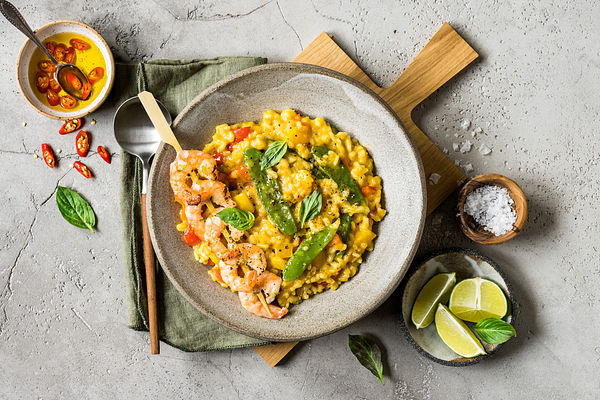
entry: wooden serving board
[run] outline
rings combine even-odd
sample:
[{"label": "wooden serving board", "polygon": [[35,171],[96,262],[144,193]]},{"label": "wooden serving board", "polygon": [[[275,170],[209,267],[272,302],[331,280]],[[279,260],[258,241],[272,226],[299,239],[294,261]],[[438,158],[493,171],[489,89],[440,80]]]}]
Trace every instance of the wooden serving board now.
[{"label": "wooden serving board", "polygon": [[[395,112],[410,135],[421,156],[427,181],[427,214],[431,213],[444,199],[454,191],[465,178],[464,174],[434,144],[412,120],[412,112],[414,108],[479,56],[470,46],[447,22],[440,29],[400,76],[393,85],[387,88],[381,88],[374,83],[331,38],[327,33],[323,32],[292,61],[296,62],[312,64],[338,71],[360,82],[382,97]],[[262,356],[269,365],[274,366],[299,342],[288,342],[254,348]],[[427,179],[434,173],[441,176],[435,185]]]}]

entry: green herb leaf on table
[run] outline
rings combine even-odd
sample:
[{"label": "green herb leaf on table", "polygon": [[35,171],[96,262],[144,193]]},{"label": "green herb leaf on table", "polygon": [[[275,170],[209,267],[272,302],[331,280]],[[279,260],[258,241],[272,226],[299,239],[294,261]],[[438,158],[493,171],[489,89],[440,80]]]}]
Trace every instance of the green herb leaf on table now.
[{"label": "green herb leaf on table", "polygon": [[250,229],[254,224],[255,218],[253,214],[249,211],[243,210],[236,208],[227,208],[222,210],[216,214],[222,221],[232,226],[236,229],[243,231]]},{"label": "green herb leaf on table", "polygon": [[491,344],[500,344],[509,340],[512,336],[516,337],[516,331],[512,325],[498,318],[488,318],[478,322],[473,329],[482,340]]},{"label": "green herb leaf on table", "polygon": [[285,154],[288,148],[286,141],[282,140],[278,140],[271,143],[265,152],[265,153],[261,160],[261,169],[265,170],[274,166],[278,163]]},{"label": "green herb leaf on table", "polygon": [[381,351],[377,344],[367,337],[360,335],[348,335],[348,344],[350,349],[361,364],[380,380],[382,384],[384,384],[383,375],[383,365],[381,357]]},{"label": "green herb leaf on table", "polygon": [[310,195],[303,199],[300,205],[299,215],[301,228],[303,228],[305,223],[309,221],[317,216],[321,210],[322,206],[322,196],[316,188]]},{"label": "green herb leaf on table", "polygon": [[59,211],[66,221],[75,226],[84,229],[88,229],[93,232],[96,221],[96,217],[91,205],[76,192],[66,187],[58,186],[56,194],[56,200]]}]

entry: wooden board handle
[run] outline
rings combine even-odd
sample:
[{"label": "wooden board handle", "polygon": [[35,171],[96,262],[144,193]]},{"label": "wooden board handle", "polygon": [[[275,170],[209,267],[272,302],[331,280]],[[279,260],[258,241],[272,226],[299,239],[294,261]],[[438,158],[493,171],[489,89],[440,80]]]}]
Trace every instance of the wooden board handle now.
[{"label": "wooden board handle", "polygon": [[479,56],[471,47],[447,22],[443,25],[418,55],[399,77],[394,84],[387,88],[382,89],[379,94],[398,114],[401,119],[407,119],[414,108]]},{"label": "wooden board handle", "polygon": [[155,259],[151,240],[147,221],[146,208],[146,194],[142,194],[141,199],[143,234],[143,239],[144,257],[147,293],[148,309],[149,329],[151,344],[151,354],[159,354],[160,348],[157,307],[156,288],[156,280]]}]

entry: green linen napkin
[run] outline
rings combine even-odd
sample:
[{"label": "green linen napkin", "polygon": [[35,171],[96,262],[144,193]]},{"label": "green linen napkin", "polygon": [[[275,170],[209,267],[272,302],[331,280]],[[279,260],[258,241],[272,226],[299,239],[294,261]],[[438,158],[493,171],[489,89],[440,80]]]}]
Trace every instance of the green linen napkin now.
[{"label": "green linen napkin", "polygon": [[[116,105],[144,90],[148,90],[167,107],[172,116],[176,115],[196,96],[208,86],[233,73],[252,66],[266,63],[266,59],[251,57],[221,57],[213,59],[175,60],[158,60],[132,64],[117,64],[116,69],[115,86],[112,91],[110,103]],[[157,295],[160,333],[161,340],[184,351],[203,351],[254,346],[269,343],[231,331],[206,317],[191,305],[173,286],[157,261]],[[142,169],[141,162],[135,157],[121,152],[121,165],[120,195],[127,298],[127,304],[129,315],[129,327],[136,330],[148,330],[148,323],[141,222],[140,199]]]}]

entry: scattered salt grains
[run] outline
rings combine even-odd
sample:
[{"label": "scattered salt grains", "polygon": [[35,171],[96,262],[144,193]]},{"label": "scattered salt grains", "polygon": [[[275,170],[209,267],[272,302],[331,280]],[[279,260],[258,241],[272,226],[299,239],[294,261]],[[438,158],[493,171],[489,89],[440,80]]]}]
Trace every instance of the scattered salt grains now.
[{"label": "scattered salt grains", "polygon": [[485,144],[481,144],[478,149],[478,150],[483,156],[491,154],[492,150]]},{"label": "scattered salt grains", "polygon": [[457,143],[453,143],[452,146],[454,151],[457,152],[459,151],[459,144]]},{"label": "scattered salt grains", "polygon": [[436,173],[432,173],[429,177],[428,181],[429,181],[430,184],[434,185],[438,183],[442,176],[441,175]]},{"label": "scattered salt grains", "polygon": [[442,151],[443,151],[443,153],[447,155],[449,154],[449,150],[448,149],[444,147]]},{"label": "scattered salt grains", "polygon": [[468,140],[466,140],[462,145],[460,148],[460,152],[463,153],[463,154],[468,152],[471,151],[472,145],[472,143]]},{"label": "scattered salt grains", "polygon": [[472,172],[474,169],[472,164],[470,163],[466,163],[468,164],[463,165],[464,171],[467,173]]},{"label": "scattered salt grains", "polygon": [[461,122],[461,126],[463,130],[468,130],[471,124],[471,121],[467,119],[465,119]]},{"label": "scattered salt grains", "polygon": [[454,163],[456,166],[460,166],[461,162],[459,159],[456,159],[454,162]]},{"label": "scattered salt grains", "polygon": [[486,230],[492,233],[496,236],[500,236],[511,229],[516,220],[516,213],[512,206],[514,203],[506,188],[493,185],[486,185],[476,189],[467,196],[464,205],[464,212],[472,216],[478,224],[479,224]]}]

